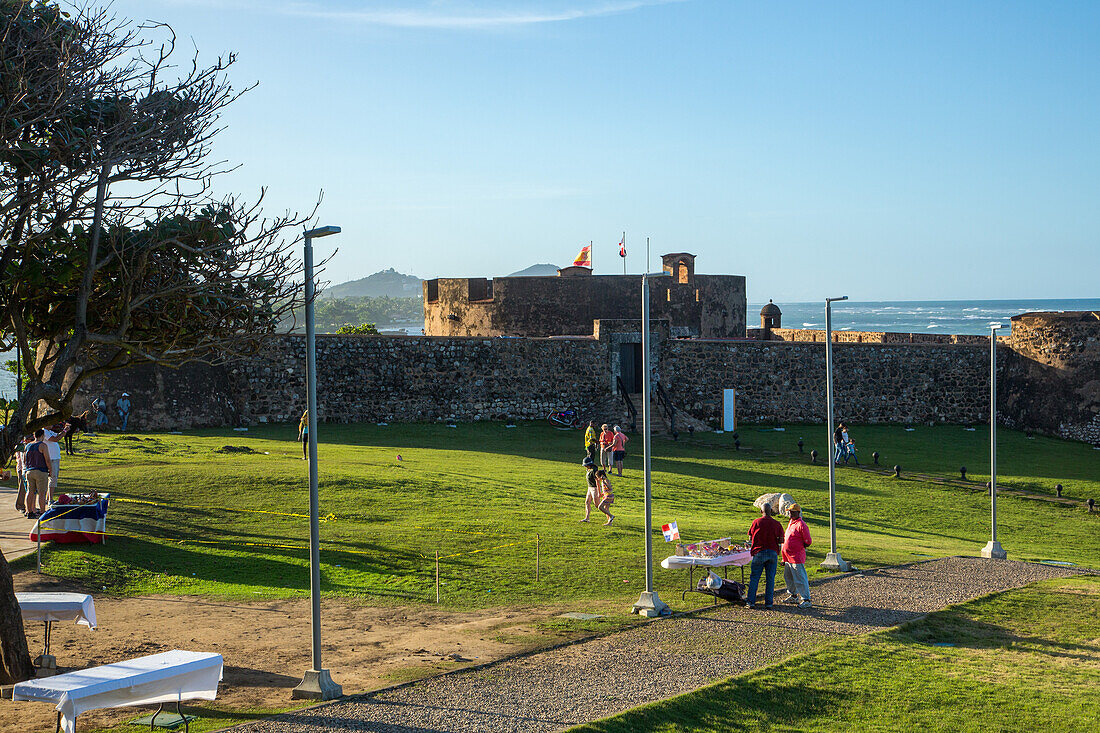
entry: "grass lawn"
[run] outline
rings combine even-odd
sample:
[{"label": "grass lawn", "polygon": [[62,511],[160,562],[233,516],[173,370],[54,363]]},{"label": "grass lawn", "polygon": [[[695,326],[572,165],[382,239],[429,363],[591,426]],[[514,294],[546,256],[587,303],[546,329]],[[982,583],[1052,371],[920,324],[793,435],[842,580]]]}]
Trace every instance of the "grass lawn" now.
[{"label": "grass lawn", "polygon": [[1100,713],[1100,577],[1083,577],[1045,582],[955,606],[893,629],[847,640],[693,692],[573,729],[574,733],[611,733],[643,730],[663,732],[750,730],[781,731],[967,731],[1092,730]]},{"label": "grass lawn", "polygon": [[[614,480],[616,523],[604,528],[595,512],[591,525],[580,523],[584,493],[581,434],[534,421],[510,429],[499,423],[464,425],[322,425],[320,432],[322,583],[324,593],[385,603],[434,602],[434,556],[441,553],[442,601],[458,608],[568,600],[629,602],[643,586],[641,436],[629,443],[625,477]],[[46,546],[44,571],[117,594],[206,594],[239,598],[285,597],[308,593],[308,475],[291,425],[271,425],[243,431],[205,430],[176,434],[81,436],[77,447],[93,451],[62,460],[62,489],[110,491],[114,497],[106,546]],[[750,502],[762,492],[788,491],[802,504],[815,541],[807,564],[813,574],[828,548],[827,467],[797,453],[797,438],[824,453],[824,426],[787,426],[784,432],[750,427],[741,429],[742,451],[732,450],[732,435],[700,435],[677,442],[654,439],[654,547],[658,560],[673,550],[661,540],[659,525],[676,520],[685,541],[742,535],[756,513]],[[971,490],[846,468],[838,469],[838,544],[845,558],[859,566],[884,565],[955,554],[976,555],[989,537],[988,496],[979,483]],[[1012,559],[1066,561],[1100,566],[1099,516],[1078,507],[1003,495],[999,502],[999,538]],[[866,463],[877,449],[884,464],[949,476],[965,463],[976,482],[988,479],[987,433],[958,427],[857,426],[851,430]],[[1053,494],[1054,483],[1063,483],[1070,498],[1100,497],[1100,452],[1086,445],[1024,435],[1000,430],[1000,481]],[[687,584],[683,572],[656,569],[656,584],[675,607],[707,602],[701,596],[683,604],[671,591]],[[539,534],[540,578],[535,582],[535,533]],[[253,453],[219,453],[226,446],[247,446]],[[30,556],[16,567],[34,566]]]}]

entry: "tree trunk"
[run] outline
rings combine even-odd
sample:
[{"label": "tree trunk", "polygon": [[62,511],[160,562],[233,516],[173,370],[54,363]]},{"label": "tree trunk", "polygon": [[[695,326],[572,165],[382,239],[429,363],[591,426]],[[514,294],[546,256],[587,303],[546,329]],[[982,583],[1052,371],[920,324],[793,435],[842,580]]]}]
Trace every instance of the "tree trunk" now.
[{"label": "tree trunk", "polygon": [[5,685],[30,679],[35,676],[35,671],[29,652],[19,606],[15,596],[13,581],[10,567],[5,558],[0,554],[0,683]]}]

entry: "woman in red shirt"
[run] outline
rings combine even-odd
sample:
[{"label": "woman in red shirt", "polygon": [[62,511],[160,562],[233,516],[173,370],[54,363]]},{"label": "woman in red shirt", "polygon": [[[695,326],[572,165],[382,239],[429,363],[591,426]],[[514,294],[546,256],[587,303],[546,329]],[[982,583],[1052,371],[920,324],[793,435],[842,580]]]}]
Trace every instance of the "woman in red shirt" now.
[{"label": "woman in red shirt", "polygon": [[790,521],[786,530],[781,554],[784,565],[784,578],[787,589],[787,595],[783,600],[787,602],[797,602],[800,609],[812,607],[807,573],[805,569],[806,555],[806,548],[813,543],[807,526],[801,517],[801,507],[797,504],[793,504],[788,507]]}]

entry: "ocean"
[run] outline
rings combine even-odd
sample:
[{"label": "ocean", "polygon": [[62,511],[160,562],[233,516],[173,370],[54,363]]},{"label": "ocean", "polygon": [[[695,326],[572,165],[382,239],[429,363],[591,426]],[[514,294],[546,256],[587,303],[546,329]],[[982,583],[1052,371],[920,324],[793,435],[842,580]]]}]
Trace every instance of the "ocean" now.
[{"label": "ocean", "polygon": [[[833,304],[833,329],[838,330],[957,334],[988,334],[990,323],[1002,323],[1008,329],[1011,316],[1032,311],[1067,311],[1100,310],[1100,298],[1080,299],[986,300],[962,301],[923,301],[839,302]],[[824,302],[776,303],[782,311],[782,327],[790,328],[824,329]],[[380,330],[392,333],[402,330],[411,335],[420,335],[423,323],[379,324]],[[0,373],[0,397],[11,398],[15,396],[15,376],[3,369]],[[748,304],[747,325],[751,328],[760,326],[759,312],[764,304],[758,302]],[[0,353],[0,361],[14,360],[14,353]]]},{"label": "ocean", "polygon": [[[835,302],[832,307],[832,324],[834,330],[915,333],[964,334],[980,335],[989,333],[990,324],[1000,323],[1009,328],[1011,316],[1033,311],[1071,311],[1100,310],[1100,298],[1083,299],[933,301]],[[782,327],[790,328],[824,329],[824,301],[794,303],[776,302],[782,312]],[[749,327],[760,326],[759,312],[765,303],[749,303],[747,320]]]}]

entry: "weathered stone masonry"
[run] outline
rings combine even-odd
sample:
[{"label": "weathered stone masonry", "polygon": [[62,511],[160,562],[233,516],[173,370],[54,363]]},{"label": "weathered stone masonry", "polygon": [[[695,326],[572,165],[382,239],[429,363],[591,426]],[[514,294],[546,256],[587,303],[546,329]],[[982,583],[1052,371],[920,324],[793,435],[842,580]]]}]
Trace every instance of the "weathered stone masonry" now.
[{"label": "weathered stone masonry", "polygon": [[[988,383],[988,349],[980,346],[956,346],[842,343],[834,345],[834,397],[836,414],[841,419],[857,422],[928,422],[971,423],[988,419],[988,393],[979,386]],[[825,344],[767,341],[754,343],[695,340],[672,340],[665,344],[666,384],[670,384],[674,403],[703,419],[721,414],[722,388],[737,388],[739,418],[748,421],[786,421],[823,422],[825,415]]]},{"label": "weathered stone masonry", "polygon": [[[553,408],[599,406],[606,412],[616,392],[631,345],[641,341],[638,321],[597,321],[593,337],[534,338],[318,336],[321,418],[334,422],[541,419]],[[824,343],[765,340],[677,339],[667,321],[654,321],[653,368],[679,408],[704,421],[720,416],[722,388],[737,388],[739,418],[746,421],[824,421]],[[135,408],[130,424],[137,429],[172,429],[296,420],[305,406],[305,338],[289,335],[274,341],[265,355],[226,367],[191,365],[178,370],[141,368],[90,381],[75,408],[81,412],[90,397],[101,393],[111,404],[124,389],[132,394]],[[834,345],[837,414],[840,418],[856,422],[909,422],[984,423],[988,414],[988,343],[899,343],[894,340],[843,342]],[[1100,317],[1093,313],[1024,315],[1014,318],[1012,339],[999,349],[999,414],[1011,426],[1100,444]]]}]

